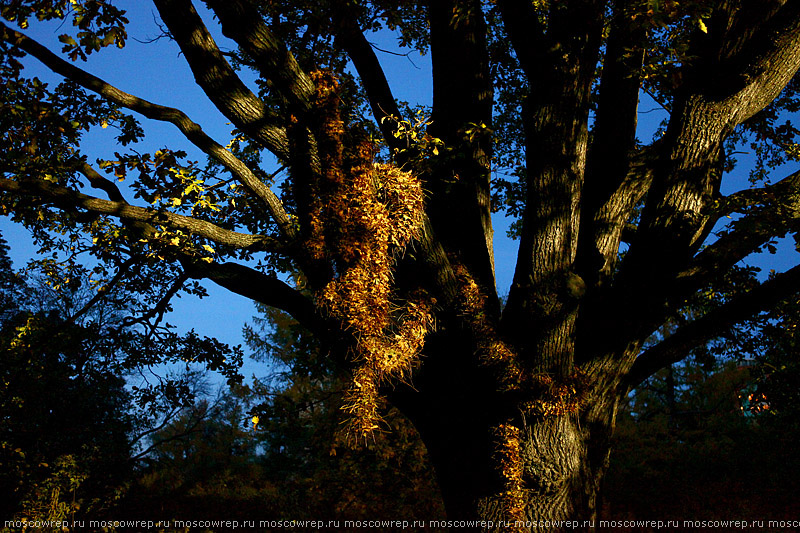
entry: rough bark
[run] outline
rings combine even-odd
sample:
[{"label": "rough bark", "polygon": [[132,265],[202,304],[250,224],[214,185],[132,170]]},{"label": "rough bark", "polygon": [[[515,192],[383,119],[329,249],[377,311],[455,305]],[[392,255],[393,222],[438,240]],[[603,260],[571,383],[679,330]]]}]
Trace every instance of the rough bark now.
[{"label": "rough bark", "polygon": [[[579,412],[558,416],[540,416],[507,410],[506,415],[519,430],[519,459],[522,472],[521,494],[524,504],[522,514],[510,515],[508,507],[508,489],[499,470],[498,441],[494,431],[505,402],[494,394],[477,364],[471,363],[463,333],[445,336],[429,348],[442,367],[427,366],[414,380],[415,393],[395,391],[392,399],[411,419],[425,443],[436,472],[449,520],[460,521],[455,531],[559,531],[573,528],[558,522],[579,520],[577,531],[591,531],[596,523],[600,502],[600,485],[608,462],[619,388],[617,379],[607,380],[600,377],[605,373],[612,374],[612,366],[597,365],[595,383],[606,385],[585,393],[585,408]],[[486,521],[494,523],[494,528],[486,527]],[[457,361],[459,366],[446,366]]]},{"label": "rough bark", "polygon": [[[527,14],[528,19],[518,20],[523,14],[514,9],[504,13],[514,47],[531,82],[531,86],[524,112],[527,183],[527,198],[516,268],[503,318],[504,328],[520,347],[526,360],[540,371],[553,371],[566,375],[571,371],[574,353],[574,329],[577,316],[577,302],[585,290],[585,281],[574,271],[580,223],[580,209],[588,144],[588,123],[590,90],[602,22],[600,3],[586,2],[571,6],[561,6],[551,11],[547,36],[536,38],[522,31],[526,22],[535,27],[533,12]],[[573,31],[578,20],[583,21],[580,31]]]}]

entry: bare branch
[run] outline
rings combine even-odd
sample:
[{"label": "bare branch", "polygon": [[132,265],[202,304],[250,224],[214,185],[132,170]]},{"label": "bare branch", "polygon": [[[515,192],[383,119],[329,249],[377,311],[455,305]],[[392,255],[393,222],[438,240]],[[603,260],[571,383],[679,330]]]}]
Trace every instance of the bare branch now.
[{"label": "bare branch", "polygon": [[135,316],[127,318],[120,324],[120,328],[125,328],[137,323],[143,324],[152,318],[156,318],[153,323],[148,323],[151,332],[157,328],[167,311],[168,306],[171,300],[183,286],[190,276],[184,270],[174,280],[166,292],[155,305],[142,315],[137,317]]},{"label": "bare branch", "polygon": [[[216,414],[212,411],[221,404],[222,401],[219,397],[211,407],[205,407],[198,415],[198,410],[194,405],[190,411],[189,422],[184,430],[154,441],[143,450],[129,459],[129,461],[134,462],[140,460],[156,448],[173,441],[183,439],[198,431],[200,424],[209,419]],[[132,444],[137,443],[147,436],[154,434],[168,426],[178,414],[180,414],[186,410],[182,408],[173,409],[173,410],[165,416],[164,420],[156,426],[145,431],[135,437]]]},{"label": "bare branch", "polygon": [[116,274],[113,277],[106,285],[106,289],[99,291],[78,311],[67,319],[67,323],[74,323],[82,316],[88,312],[100,301],[108,294],[110,288],[112,288],[118,284],[128,272],[135,263],[137,259],[136,257],[131,257],[121,265],[119,267]]},{"label": "bare branch", "polygon": [[[148,435],[155,433],[166,427],[176,414],[180,412],[182,408],[175,408],[170,411],[159,424],[146,430],[131,439],[131,447],[135,447],[136,444]],[[136,460],[148,452],[144,452],[143,454],[139,454],[130,459],[132,460]],[[148,448],[149,451],[152,448]]]}]

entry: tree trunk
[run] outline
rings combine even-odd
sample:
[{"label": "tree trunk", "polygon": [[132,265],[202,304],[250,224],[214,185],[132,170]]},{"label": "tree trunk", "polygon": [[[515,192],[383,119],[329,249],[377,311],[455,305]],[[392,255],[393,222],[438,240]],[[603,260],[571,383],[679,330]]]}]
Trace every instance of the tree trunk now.
[{"label": "tree trunk", "polygon": [[[511,531],[559,531],[572,528],[557,523],[567,521],[581,521],[579,530],[589,531],[597,517],[600,479],[605,468],[609,447],[598,442],[590,427],[582,425],[576,416],[567,415],[536,420],[523,420],[520,435],[520,457],[523,469],[522,488],[524,507],[524,523],[507,527]],[[520,518],[507,516],[504,504],[504,495],[490,495],[480,501],[481,517],[496,522]]]},{"label": "tree trunk", "polygon": [[[482,373],[469,363],[473,354],[451,338],[438,341],[450,348],[427,353],[424,371],[414,377],[414,390],[395,391],[391,399],[414,423],[426,446],[437,477],[452,531],[590,531],[594,529],[600,504],[600,484],[607,465],[617,402],[613,392],[607,392],[604,397],[587,395],[582,403],[586,408],[576,413],[546,416],[526,414],[516,407],[502,407],[506,402],[481,383]],[[508,471],[519,470],[516,484],[509,483]],[[514,439],[504,441],[501,429],[513,435]],[[462,363],[456,375],[452,364],[457,359]],[[446,377],[435,373],[436,367],[450,374]]]},{"label": "tree trunk", "polygon": [[[540,419],[522,419],[520,424],[519,457],[522,469],[522,484],[519,496],[512,495],[504,485],[502,470],[504,466],[498,455],[497,443],[492,441],[493,428],[483,427],[483,445],[471,446],[467,436],[481,431],[476,427],[457,433],[452,431],[452,424],[446,424],[437,431],[423,433],[442,492],[448,519],[456,522],[451,529],[461,531],[507,531],[592,531],[596,525],[600,499],[599,487],[607,462],[611,427],[585,426],[574,415]],[[517,496],[523,504],[521,514],[509,512],[508,501]]]}]

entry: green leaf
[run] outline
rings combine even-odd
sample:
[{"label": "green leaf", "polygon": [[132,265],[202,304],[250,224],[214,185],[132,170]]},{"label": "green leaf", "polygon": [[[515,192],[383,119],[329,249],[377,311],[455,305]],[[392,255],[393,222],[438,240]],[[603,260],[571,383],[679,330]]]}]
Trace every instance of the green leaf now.
[{"label": "green leaf", "polygon": [[75,40],[72,36],[65,34],[61,34],[58,38],[59,41],[65,44],[72,46],[77,46],[77,42]]}]

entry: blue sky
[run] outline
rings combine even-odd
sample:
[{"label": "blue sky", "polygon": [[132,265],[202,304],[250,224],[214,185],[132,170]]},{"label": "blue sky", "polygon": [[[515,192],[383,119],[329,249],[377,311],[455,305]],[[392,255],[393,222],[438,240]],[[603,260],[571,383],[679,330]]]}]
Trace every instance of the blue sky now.
[{"label": "blue sky", "polygon": [[[231,127],[195,84],[188,67],[181,57],[177,45],[166,39],[149,42],[160,34],[154,7],[148,2],[125,0],[117,3],[128,11],[129,24],[129,41],[124,50],[110,49],[91,55],[88,62],[79,66],[128,92],[157,103],[180,108],[224,146],[229,141]],[[200,303],[195,297],[186,296],[174,302],[175,311],[168,319],[182,330],[195,329],[201,334],[215,337],[232,344],[242,343],[241,327],[254,313],[254,306],[247,300],[206,282],[210,296]],[[430,57],[413,53],[405,57],[377,51],[378,55],[397,98],[415,104],[430,105],[432,97]],[[507,292],[513,274],[516,246],[505,234],[509,221],[501,214],[495,216],[495,247],[498,289],[501,295]],[[185,142],[175,128],[168,124],[142,119],[147,139],[134,149],[151,153],[165,145],[186,150],[193,159],[204,161],[205,157]],[[13,258],[17,267],[22,266],[33,253],[27,233],[4,219],[0,219],[0,229],[11,245]],[[91,161],[98,157],[110,158],[118,147],[113,142],[113,131],[97,129],[86,136],[84,148]],[[57,51],[62,47],[56,38],[67,29],[54,23],[44,24],[34,23],[26,33]],[[778,256],[759,256],[750,261],[764,267],[782,270],[795,260],[792,243],[784,239]],[[643,99],[640,111],[641,126],[639,137],[647,143],[664,114],[658,111],[650,112],[657,104]],[[25,63],[29,73],[49,82],[60,81],[33,60],[28,59]],[[397,50],[396,44],[388,31],[369,37],[383,49]],[[723,192],[727,193],[748,186],[745,178],[729,179]],[[233,48],[218,32],[215,36],[222,47]],[[208,24],[213,32],[216,26],[209,19]],[[737,169],[737,173],[746,176],[746,171]]]}]

